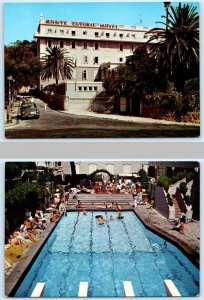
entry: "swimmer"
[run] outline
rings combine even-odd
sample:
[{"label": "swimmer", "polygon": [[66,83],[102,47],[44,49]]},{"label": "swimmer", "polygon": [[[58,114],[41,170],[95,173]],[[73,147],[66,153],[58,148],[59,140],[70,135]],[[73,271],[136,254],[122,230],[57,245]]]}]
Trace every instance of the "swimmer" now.
[{"label": "swimmer", "polygon": [[100,225],[104,225],[105,224],[105,220],[103,216],[100,216],[98,219],[98,224]]},{"label": "swimmer", "polygon": [[123,219],[125,217],[123,216],[122,216],[121,212],[119,212],[117,218],[119,219]]},{"label": "swimmer", "polygon": [[113,221],[114,219],[112,215],[110,215],[109,221]]}]

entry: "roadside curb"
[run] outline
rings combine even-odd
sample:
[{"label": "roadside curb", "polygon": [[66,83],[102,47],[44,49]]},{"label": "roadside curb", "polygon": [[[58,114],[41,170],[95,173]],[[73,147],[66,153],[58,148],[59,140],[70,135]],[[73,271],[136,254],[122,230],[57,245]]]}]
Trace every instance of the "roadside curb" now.
[{"label": "roadside curb", "polygon": [[179,122],[163,120],[153,119],[149,118],[135,117],[130,116],[114,115],[100,114],[89,112],[77,112],[69,111],[55,110],[60,113],[74,115],[88,117],[98,118],[105,119],[109,119],[119,121],[129,122],[134,123],[149,124],[175,125],[191,126],[200,127],[200,124],[190,123]]}]

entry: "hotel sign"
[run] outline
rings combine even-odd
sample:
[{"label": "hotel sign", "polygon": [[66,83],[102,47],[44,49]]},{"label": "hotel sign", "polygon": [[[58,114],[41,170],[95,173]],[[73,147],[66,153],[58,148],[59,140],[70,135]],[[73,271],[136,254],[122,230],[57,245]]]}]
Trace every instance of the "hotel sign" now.
[{"label": "hotel sign", "polygon": [[[81,22],[72,22],[72,26],[84,27],[99,28],[97,27],[101,28],[112,29],[117,29],[118,27],[118,25],[110,24],[99,24],[95,23]],[[68,25],[67,21],[50,20],[45,20],[46,24],[53,25],[67,26]]]},{"label": "hotel sign", "polygon": [[63,25],[63,26],[67,25],[67,21],[63,21],[51,20],[46,20],[46,24],[55,25]]},{"label": "hotel sign", "polygon": [[98,24],[94,23],[82,22],[72,22],[73,27],[74,26],[85,27],[90,27],[95,28],[97,27],[110,29],[114,29],[118,28],[118,26],[113,24]]}]

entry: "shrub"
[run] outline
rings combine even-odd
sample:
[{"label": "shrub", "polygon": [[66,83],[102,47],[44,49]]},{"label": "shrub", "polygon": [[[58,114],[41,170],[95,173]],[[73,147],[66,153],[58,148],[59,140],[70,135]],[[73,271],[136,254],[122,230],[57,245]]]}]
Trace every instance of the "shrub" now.
[{"label": "shrub", "polygon": [[186,195],[184,198],[185,203],[187,206],[191,205],[191,199],[189,195]]},{"label": "shrub", "polygon": [[186,183],[185,182],[181,182],[179,186],[179,189],[182,194],[185,195],[188,189]]},{"label": "shrub", "polygon": [[160,176],[158,180],[157,185],[162,187],[164,188],[166,192],[168,192],[169,186],[171,183],[171,179],[169,177],[165,176]]}]

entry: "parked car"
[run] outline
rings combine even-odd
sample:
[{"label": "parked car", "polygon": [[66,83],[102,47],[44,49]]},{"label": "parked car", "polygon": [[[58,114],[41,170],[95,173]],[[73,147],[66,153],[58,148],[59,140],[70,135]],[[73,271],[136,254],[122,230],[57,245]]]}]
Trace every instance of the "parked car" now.
[{"label": "parked car", "polygon": [[26,102],[22,103],[22,104],[20,108],[20,115],[21,119],[31,118],[35,118],[38,119],[40,115],[39,111],[35,103],[31,102]]}]

